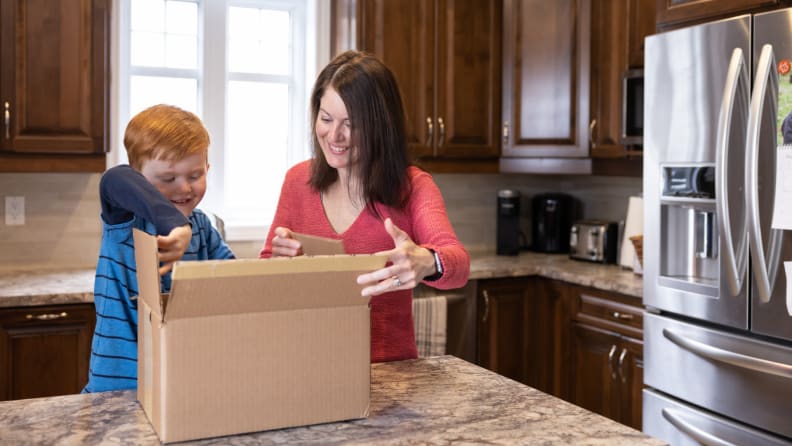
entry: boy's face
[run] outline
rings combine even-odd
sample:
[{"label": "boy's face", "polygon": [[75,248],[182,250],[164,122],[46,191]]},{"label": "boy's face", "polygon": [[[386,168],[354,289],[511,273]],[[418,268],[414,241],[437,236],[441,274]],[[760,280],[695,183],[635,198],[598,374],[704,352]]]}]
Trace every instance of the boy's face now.
[{"label": "boy's face", "polygon": [[189,217],[194,209],[206,194],[206,177],[209,166],[205,154],[193,154],[179,160],[171,161],[150,159],[143,162],[141,172],[147,180],[153,184],[185,217]]}]

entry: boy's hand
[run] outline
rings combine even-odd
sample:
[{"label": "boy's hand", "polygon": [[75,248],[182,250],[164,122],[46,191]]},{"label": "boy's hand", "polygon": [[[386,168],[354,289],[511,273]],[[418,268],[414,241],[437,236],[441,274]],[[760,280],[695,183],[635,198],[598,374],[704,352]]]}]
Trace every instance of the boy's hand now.
[{"label": "boy's hand", "polygon": [[171,270],[174,262],[181,259],[190,242],[192,235],[192,226],[188,224],[174,228],[167,236],[157,236],[157,242],[159,251],[159,260],[163,265],[158,269],[161,276]]}]

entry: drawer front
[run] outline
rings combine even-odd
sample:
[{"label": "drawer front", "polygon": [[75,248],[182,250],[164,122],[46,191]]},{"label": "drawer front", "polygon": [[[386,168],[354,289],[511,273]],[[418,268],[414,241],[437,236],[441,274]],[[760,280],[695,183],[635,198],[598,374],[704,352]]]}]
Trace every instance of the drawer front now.
[{"label": "drawer front", "polygon": [[603,297],[594,295],[587,293],[580,293],[579,297],[577,319],[589,323],[605,328],[612,329],[634,336],[640,337],[643,327],[643,311],[641,307],[630,305]]}]

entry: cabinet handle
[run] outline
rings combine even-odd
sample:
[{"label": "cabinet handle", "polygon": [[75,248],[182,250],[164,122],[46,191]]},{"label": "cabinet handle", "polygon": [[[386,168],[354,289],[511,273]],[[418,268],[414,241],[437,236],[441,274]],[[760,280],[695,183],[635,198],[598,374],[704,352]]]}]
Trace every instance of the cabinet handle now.
[{"label": "cabinet handle", "polygon": [[595,134],[594,134],[597,123],[597,119],[593,119],[590,124],[589,127],[589,137],[591,148],[595,148],[597,144],[596,143]]},{"label": "cabinet handle", "polygon": [[438,121],[439,131],[440,131],[439,136],[438,147],[442,147],[444,143],[445,137],[445,127],[444,122],[442,117],[438,117]]},{"label": "cabinet handle", "polygon": [[504,121],[502,129],[503,143],[505,145],[507,145],[509,140],[510,126],[510,122],[508,121]]},{"label": "cabinet handle", "polygon": [[4,117],[5,135],[5,139],[10,139],[10,121],[11,117],[10,108],[10,104],[7,100],[4,103]]},{"label": "cabinet handle", "polygon": [[627,354],[627,349],[623,348],[619,356],[618,367],[618,373],[620,377],[622,383],[626,383],[626,377],[623,368],[623,364]]},{"label": "cabinet handle", "polygon": [[613,344],[608,354],[608,365],[609,371],[613,380],[616,380],[617,378],[616,372],[613,366],[613,359],[615,355],[617,350],[617,346]]},{"label": "cabinet handle", "polygon": [[634,315],[629,313],[623,313],[616,311],[615,310],[612,314],[613,318],[621,320],[630,320],[634,319]]},{"label": "cabinet handle", "polygon": [[482,295],[483,293],[485,307],[484,310],[484,314],[482,318],[482,322],[486,322],[488,317],[490,303],[488,294],[487,290],[483,290]]},{"label": "cabinet handle", "polygon": [[31,314],[27,314],[25,319],[29,320],[36,319],[36,320],[45,321],[54,320],[68,317],[68,315],[65,311],[60,313],[52,313],[35,315]]},{"label": "cabinet handle", "polygon": [[428,147],[432,146],[433,136],[433,129],[434,131],[433,122],[430,116],[426,118],[427,128],[427,134],[428,134],[426,143],[424,144]]}]

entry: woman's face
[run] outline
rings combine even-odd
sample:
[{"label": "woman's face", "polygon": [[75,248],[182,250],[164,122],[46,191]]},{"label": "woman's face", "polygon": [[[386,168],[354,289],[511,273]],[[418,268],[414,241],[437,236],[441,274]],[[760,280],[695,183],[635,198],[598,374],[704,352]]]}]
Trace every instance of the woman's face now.
[{"label": "woman's face", "polygon": [[353,149],[351,133],[351,126],[346,107],[342,99],[334,89],[327,87],[320,101],[320,105],[315,127],[316,136],[325,158],[330,166],[337,169],[348,168],[352,163]]}]

